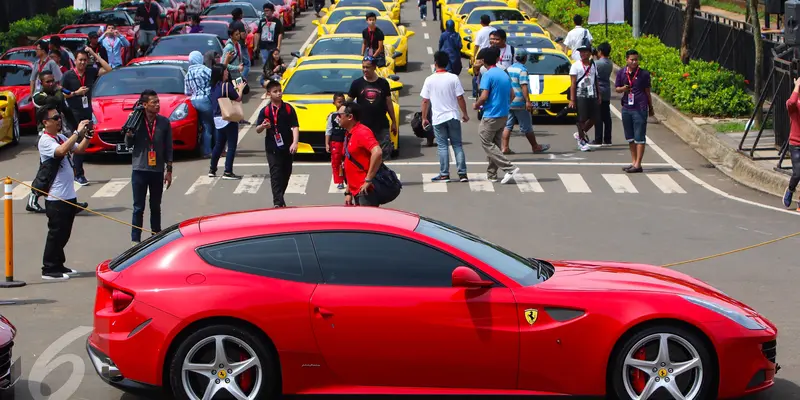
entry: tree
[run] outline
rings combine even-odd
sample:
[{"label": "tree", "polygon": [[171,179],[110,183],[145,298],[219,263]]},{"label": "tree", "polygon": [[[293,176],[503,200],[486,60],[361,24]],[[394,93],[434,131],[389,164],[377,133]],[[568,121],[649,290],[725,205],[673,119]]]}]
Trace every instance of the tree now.
[{"label": "tree", "polygon": [[684,21],[680,54],[681,60],[684,64],[688,64],[690,60],[690,55],[691,51],[690,46],[692,38],[694,17],[695,11],[699,6],[699,0],[687,0],[686,7],[684,14]]},{"label": "tree", "polygon": [[760,20],[758,12],[758,0],[747,0],[747,12],[749,16],[749,25],[751,26],[754,42],[755,56],[754,79],[754,88],[753,90],[754,102],[757,106],[753,128],[760,129],[760,122],[763,116],[763,107],[758,105],[758,101],[760,97],[763,87],[762,77],[763,63],[763,41],[761,37]]}]

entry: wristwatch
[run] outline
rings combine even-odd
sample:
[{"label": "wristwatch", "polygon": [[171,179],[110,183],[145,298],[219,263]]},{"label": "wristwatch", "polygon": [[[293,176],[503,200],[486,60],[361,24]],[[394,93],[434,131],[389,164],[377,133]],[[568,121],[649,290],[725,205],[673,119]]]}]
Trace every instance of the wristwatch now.
[{"label": "wristwatch", "polygon": [[372,183],[372,179],[365,179],[365,182],[368,183]]}]

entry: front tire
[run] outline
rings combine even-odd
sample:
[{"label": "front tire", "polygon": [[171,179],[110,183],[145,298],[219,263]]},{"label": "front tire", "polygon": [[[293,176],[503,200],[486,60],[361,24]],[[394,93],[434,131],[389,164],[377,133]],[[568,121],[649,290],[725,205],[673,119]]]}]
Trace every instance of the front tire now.
[{"label": "front tire", "polygon": [[20,142],[20,138],[21,132],[19,122],[19,110],[15,105],[14,113],[12,131],[12,138],[11,145],[18,145]]},{"label": "front tire", "polygon": [[[170,388],[175,398],[182,400],[198,400],[204,398],[212,398],[214,393],[227,391],[231,395],[238,393],[239,397],[255,399],[273,398],[279,386],[276,360],[272,353],[264,344],[264,340],[251,330],[235,326],[215,325],[202,328],[187,337],[181,342],[169,363]],[[214,390],[206,396],[208,390]]]},{"label": "front tire", "polygon": [[711,351],[704,340],[696,334],[686,329],[670,325],[659,325],[646,328],[634,334],[624,342],[612,356],[612,364],[609,370],[612,393],[619,399],[646,399],[663,397],[667,398],[680,397],[672,394],[678,392],[687,400],[697,400],[715,397],[715,384],[717,371],[711,355]]}]

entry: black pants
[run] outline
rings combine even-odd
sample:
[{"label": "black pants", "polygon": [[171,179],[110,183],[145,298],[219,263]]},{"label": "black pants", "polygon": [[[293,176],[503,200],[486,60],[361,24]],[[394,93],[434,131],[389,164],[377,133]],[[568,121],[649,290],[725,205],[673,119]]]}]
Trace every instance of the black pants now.
[{"label": "black pants", "polygon": [[[146,198],[149,190],[150,198],[149,202],[150,210],[150,230],[155,233],[161,232],[161,204],[163,192],[164,178],[164,172],[148,171],[140,171],[134,170],[132,172],[133,208],[132,225],[138,227],[142,227]],[[141,241],[142,230],[139,228],[132,228],[131,233],[131,240],[137,243]]]},{"label": "black pants", "polygon": [[286,206],[284,195],[288,185],[292,172],[293,155],[288,152],[277,151],[275,152],[267,151],[266,155],[269,166],[270,181],[272,190],[273,202],[274,206]]},{"label": "black pants", "polygon": [[375,200],[373,192],[366,195],[359,193],[355,198],[354,203],[359,206],[367,206],[378,207],[381,205]]},{"label": "black pants", "polygon": [[610,107],[610,101],[602,101],[599,107],[599,113],[596,126],[595,127],[595,138],[594,140],[596,144],[612,144],[612,123]]},{"label": "black pants", "polygon": [[[61,201],[52,201],[48,200],[45,202],[46,214],[48,221],[48,231],[44,248],[42,274],[51,273],[63,272],[66,260],[64,249],[70,238],[74,220],[76,214],[79,210],[71,205]],[[64,199],[74,204],[78,200],[74,199]]]},{"label": "black pants", "polygon": [[789,190],[794,191],[800,181],[800,146],[794,146],[790,145],[788,149],[789,150],[792,163],[792,170],[793,172],[789,182]]}]

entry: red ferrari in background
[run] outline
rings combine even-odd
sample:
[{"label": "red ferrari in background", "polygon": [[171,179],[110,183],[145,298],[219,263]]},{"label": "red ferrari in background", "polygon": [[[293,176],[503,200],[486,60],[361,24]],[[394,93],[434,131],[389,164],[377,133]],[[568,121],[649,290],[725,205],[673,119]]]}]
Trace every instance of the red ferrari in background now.
[{"label": "red ferrari in background", "polygon": [[189,62],[189,56],[154,56],[152,57],[142,57],[136,58],[130,61],[127,65],[129,66],[152,65],[176,65],[181,66],[184,70],[188,70]]},{"label": "red ferrari in background", "polygon": [[0,60],[7,61],[27,61],[32,63],[37,60],[36,51],[36,46],[23,46],[21,47],[15,47],[7,50],[0,56]]},{"label": "red ferrari in background", "polygon": [[[153,0],[152,3],[157,5],[161,11],[162,17],[162,24],[159,31],[168,32],[174,24],[186,21],[185,4],[174,0]],[[135,16],[136,10],[140,4],[143,4],[143,0],[134,0],[130,1],[123,1],[113,9],[118,10],[125,10],[133,19]]]},{"label": "red ferrari in background", "polygon": [[52,34],[43,36],[33,44],[37,46],[39,42],[49,43],[51,37],[58,36],[61,38],[62,47],[69,49],[70,57],[74,59],[74,54],[80,49],[82,49],[88,45],[88,35],[84,33],[70,33],[66,34]]},{"label": "red ferrari in background", "polygon": [[173,144],[174,150],[199,150],[199,139],[200,131],[196,112],[192,106],[189,97],[185,95],[184,79],[185,73],[183,68],[178,65],[155,65],[128,66],[114,70],[100,77],[92,88],[92,106],[97,134],[93,137],[87,150],[89,154],[104,153],[128,154],[121,129],[127,120],[142,92],[147,89],[154,89],[158,93],[160,102],[160,114],[170,119],[172,128]]},{"label": "red ferrari in background", "polygon": [[30,85],[31,74],[33,73],[33,68],[32,63],[25,61],[0,61],[0,92],[5,91],[9,91],[13,93],[17,103],[19,127],[24,130],[36,130],[37,126],[35,115],[35,108],[31,100]]},{"label": "red ferrari in background", "polygon": [[13,358],[14,353],[13,348],[14,347],[17,329],[6,317],[0,315],[0,398],[8,398],[13,399],[15,394],[15,386],[18,382],[21,375],[21,363]]},{"label": "red ferrari in background", "polygon": [[173,226],[98,266],[93,331],[86,346],[96,371],[107,382],[122,389],[141,388],[161,389],[180,399],[213,398],[219,391],[239,399],[272,398],[280,394],[606,395],[624,399],[648,399],[664,393],[689,400],[735,397],[772,387],[776,371],[776,326],[751,308],[696,279],[672,270],[653,266],[613,262],[549,261],[523,257],[453,226],[407,212],[381,208],[332,206],[257,210],[194,218]]}]

